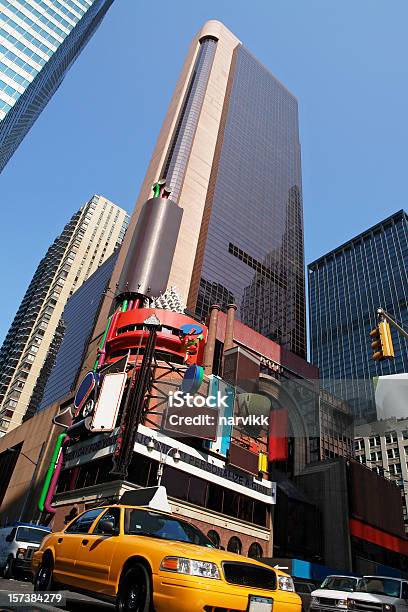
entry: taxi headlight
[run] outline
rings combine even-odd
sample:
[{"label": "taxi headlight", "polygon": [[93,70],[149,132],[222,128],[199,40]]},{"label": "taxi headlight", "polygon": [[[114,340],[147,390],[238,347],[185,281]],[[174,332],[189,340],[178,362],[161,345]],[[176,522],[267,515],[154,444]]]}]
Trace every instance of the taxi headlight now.
[{"label": "taxi headlight", "polygon": [[395,606],[391,604],[388,604],[384,603],[383,606],[383,611],[386,612],[395,612]]},{"label": "taxi headlight", "polygon": [[312,596],[311,599],[311,604],[315,604],[315,605],[319,604],[319,598],[315,596]]},{"label": "taxi headlight", "polygon": [[160,569],[166,571],[214,579],[219,579],[220,577],[218,568],[215,563],[180,557],[165,557],[161,563]]},{"label": "taxi headlight", "polygon": [[22,548],[18,548],[16,555],[16,558],[21,559],[23,559],[25,557],[26,549]]},{"label": "taxi headlight", "polygon": [[336,601],[336,607],[343,608],[347,608],[347,599],[340,599]]},{"label": "taxi headlight", "polygon": [[283,591],[289,591],[294,592],[295,590],[294,584],[292,578],[287,576],[283,576],[279,575],[278,578],[278,588]]}]

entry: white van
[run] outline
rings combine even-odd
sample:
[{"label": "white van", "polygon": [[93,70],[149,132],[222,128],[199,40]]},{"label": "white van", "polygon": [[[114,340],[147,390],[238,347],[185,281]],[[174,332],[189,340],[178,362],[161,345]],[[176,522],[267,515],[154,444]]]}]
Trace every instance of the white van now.
[{"label": "white van", "polygon": [[355,576],[329,575],[324,580],[319,589],[314,590],[311,594],[311,599],[310,612],[325,612],[333,609],[347,609],[347,602],[348,596],[356,590],[359,578]]},{"label": "white van", "polygon": [[408,581],[396,578],[377,576],[364,576],[359,582],[356,591],[348,597],[348,609],[358,612],[362,611],[371,612],[408,612]]},{"label": "white van", "polygon": [[31,569],[31,558],[34,550],[38,549],[42,540],[51,531],[48,527],[26,523],[17,523],[0,529],[0,572],[6,578],[11,578],[18,575],[30,575]]}]

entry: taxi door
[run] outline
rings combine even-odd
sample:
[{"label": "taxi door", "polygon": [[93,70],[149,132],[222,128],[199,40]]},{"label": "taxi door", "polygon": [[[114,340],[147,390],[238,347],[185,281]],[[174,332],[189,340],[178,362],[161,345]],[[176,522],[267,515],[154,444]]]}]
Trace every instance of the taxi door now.
[{"label": "taxi door", "polygon": [[[115,594],[115,582],[110,575],[111,564],[115,550],[118,544],[118,536],[120,532],[120,508],[116,507],[108,508],[98,520],[91,533],[85,535],[81,540],[77,554],[77,559],[75,568],[78,576],[80,576],[80,587],[91,592],[114,596]],[[103,521],[111,521],[114,525],[114,535],[110,533],[105,533],[102,525]]]},{"label": "taxi door", "polygon": [[79,577],[75,566],[78,552],[81,542],[86,536],[97,518],[104,510],[103,508],[96,508],[88,511],[82,514],[63,531],[55,534],[55,552],[54,577],[57,582],[71,586],[79,586],[78,581]]}]

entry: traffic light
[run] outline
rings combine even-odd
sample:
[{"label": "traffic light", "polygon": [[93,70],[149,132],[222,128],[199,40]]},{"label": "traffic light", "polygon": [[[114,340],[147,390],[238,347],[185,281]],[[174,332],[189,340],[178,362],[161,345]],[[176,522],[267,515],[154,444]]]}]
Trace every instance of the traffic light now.
[{"label": "traffic light", "polygon": [[375,361],[378,361],[386,359],[394,358],[394,351],[390,327],[388,321],[380,321],[375,329],[370,332],[370,335],[373,340],[371,346],[374,352],[372,356]]}]

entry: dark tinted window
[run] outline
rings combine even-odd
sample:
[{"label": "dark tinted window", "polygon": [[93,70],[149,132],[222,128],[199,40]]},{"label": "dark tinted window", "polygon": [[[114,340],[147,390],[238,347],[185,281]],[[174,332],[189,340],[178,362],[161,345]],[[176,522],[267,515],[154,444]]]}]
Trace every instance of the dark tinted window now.
[{"label": "dark tinted window", "polygon": [[230,539],[227,546],[227,550],[234,553],[241,554],[242,546],[240,539],[234,536],[230,538]]},{"label": "dark tinted window", "polygon": [[220,544],[220,537],[218,533],[214,530],[210,530],[209,532],[208,530],[207,536],[211,541],[214,545],[215,547],[219,548]]},{"label": "dark tinted window", "polygon": [[356,579],[352,578],[337,576],[328,576],[323,582],[321,586],[322,589],[337,590],[349,592],[352,592],[356,589],[357,581]]},{"label": "dark tinted window", "polygon": [[101,517],[95,527],[93,531],[94,534],[102,534],[104,533],[101,527],[101,522],[107,520],[113,522],[115,531],[119,533],[120,525],[120,509],[116,507],[117,508],[111,508],[106,511]]},{"label": "dark tinted window", "polygon": [[103,508],[96,508],[88,511],[79,516],[73,523],[66,528],[65,533],[88,533],[91,526],[97,517],[103,512]]},{"label": "dark tinted window", "polygon": [[166,467],[163,475],[162,484],[166,487],[168,495],[175,497],[181,500],[187,500],[188,491],[189,485],[189,475],[179,470],[170,467]]},{"label": "dark tinted window", "polygon": [[45,531],[45,530],[27,527],[19,527],[17,531],[16,538],[17,541],[21,541],[31,543],[41,543],[42,539],[50,532]]},{"label": "dark tinted window", "polygon": [[309,585],[308,585],[305,583],[303,583],[295,582],[295,589],[297,593],[310,593],[311,591]]},{"label": "dark tinted window", "polygon": [[192,476],[190,479],[188,498],[190,502],[201,506],[205,506],[206,497],[207,483],[201,479]]},{"label": "dark tinted window", "polygon": [[263,503],[256,500],[254,500],[254,511],[253,522],[258,525],[266,526],[267,524],[267,508],[266,504]]},{"label": "dark tinted window", "polygon": [[370,577],[362,578],[359,582],[356,591],[380,595],[384,595],[390,597],[400,597],[400,591],[401,585],[400,581],[392,579],[381,578],[374,576],[376,577]]},{"label": "dark tinted window", "polygon": [[253,518],[253,501],[251,498],[241,495],[239,502],[239,518],[243,520],[248,522],[252,522]]},{"label": "dark tinted window", "polygon": [[261,558],[263,555],[263,550],[261,546],[257,542],[253,542],[250,546],[248,552],[248,557],[251,558]]},{"label": "dark tinted window", "polygon": [[240,494],[235,492],[231,490],[224,490],[224,512],[233,517],[238,517],[238,506]]},{"label": "dark tinted window", "polygon": [[212,510],[222,512],[223,500],[223,488],[215,484],[209,483],[208,490],[208,496],[207,507]]},{"label": "dark tinted window", "polygon": [[130,535],[149,536],[161,539],[180,541],[208,547],[213,547],[212,542],[199,530],[191,524],[160,513],[136,509],[126,509],[125,514],[125,533]]}]

